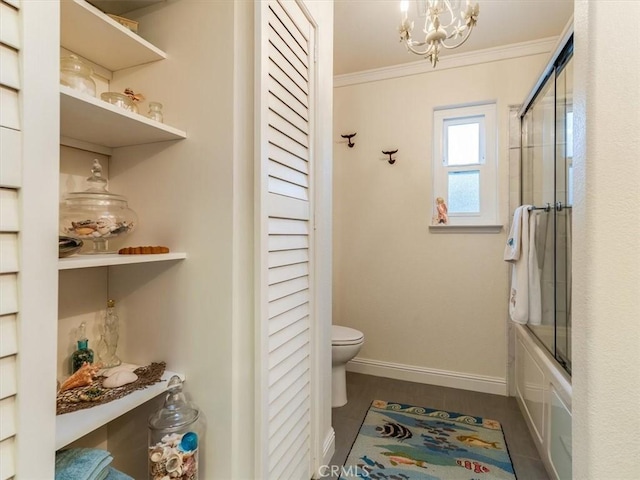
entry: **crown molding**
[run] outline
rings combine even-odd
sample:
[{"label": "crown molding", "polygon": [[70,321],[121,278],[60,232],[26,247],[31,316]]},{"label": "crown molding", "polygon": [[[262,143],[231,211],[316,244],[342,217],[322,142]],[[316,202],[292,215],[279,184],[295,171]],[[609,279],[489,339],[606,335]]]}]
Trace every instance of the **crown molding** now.
[{"label": "crown molding", "polygon": [[414,75],[437,72],[442,70],[492,62],[533,55],[546,54],[552,52],[558,41],[558,36],[543,39],[470,52],[450,55],[441,58],[438,63],[437,69],[434,69],[428,61],[422,60],[404,64],[362,71],[353,73],[334,76],[334,87],[341,87]]}]

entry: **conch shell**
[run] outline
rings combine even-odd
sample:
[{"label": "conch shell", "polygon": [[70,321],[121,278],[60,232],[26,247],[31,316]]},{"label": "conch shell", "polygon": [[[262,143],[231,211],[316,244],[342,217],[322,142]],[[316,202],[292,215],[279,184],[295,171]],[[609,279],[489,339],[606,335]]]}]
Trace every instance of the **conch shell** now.
[{"label": "conch shell", "polygon": [[98,365],[94,365],[84,362],[82,366],[73,374],[63,382],[59,391],[63,391],[83,386],[90,385],[100,368]]}]

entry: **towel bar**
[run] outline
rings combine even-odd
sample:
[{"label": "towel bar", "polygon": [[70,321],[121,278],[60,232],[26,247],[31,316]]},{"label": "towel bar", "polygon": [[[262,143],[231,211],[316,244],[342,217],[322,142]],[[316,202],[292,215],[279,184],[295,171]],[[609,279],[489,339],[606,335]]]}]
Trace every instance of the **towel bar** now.
[{"label": "towel bar", "polygon": [[544,210],[545,212],[549,212],[551,209],[551,204],[549,203],[547,203],[544,207],[534,206],[529,207],[528,209],[529,211],[538,210]]}]

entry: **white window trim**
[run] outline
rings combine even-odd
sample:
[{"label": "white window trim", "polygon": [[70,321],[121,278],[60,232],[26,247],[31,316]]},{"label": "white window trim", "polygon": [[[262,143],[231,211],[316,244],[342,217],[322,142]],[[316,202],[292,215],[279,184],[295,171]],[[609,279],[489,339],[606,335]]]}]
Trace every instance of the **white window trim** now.
[{"label": "white window trim", "polygon": [[[497,169],[498,156],[497,147],[497,108],[495,103],[487,104],[460,107],[444,108],[434,110],[433,140],[433,157],[432,161],[433,185],[432,212],[435,212],[435,198],[440,197],[448,199],[448,171],[480,170],[480,214],[461,214],[449,213],[449,226],[479,226],[497,225],[498,212]],[[454,119],[474,117],[484,116],[484,129],[485,133],[484,144],[484,159],[479,164],[448,166],[444,164],[445,147],[444,142],[444,129],[445,121]]]}]

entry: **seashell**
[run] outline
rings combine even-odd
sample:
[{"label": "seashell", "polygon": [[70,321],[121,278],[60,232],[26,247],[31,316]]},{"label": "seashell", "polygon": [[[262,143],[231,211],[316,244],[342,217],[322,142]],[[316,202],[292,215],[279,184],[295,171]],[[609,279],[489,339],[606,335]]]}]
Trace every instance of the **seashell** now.
[{"label": "seashell", "polygon": [[109,233],[114,230],[116,226],[113,221],[113,220],[107,217],[102,217],[97,220],[96,224],[97,226],[97,230],[101,235],[105,235]]},{"label": "seashell", "polygon": [[78,395],[79,399],[86,402],[99,401],[103,397],[104,391],[99,388],[91,388],[86,390],[79,393]]},{"label": "seashell", "polygon": [[106,378],[103,382],[103,386],[106,388],[115,388],[137,381],[138,377],[135,373],[128,371],[120,371]]},{"label": "seashell", "polygon": [[166,473],[164,469],[164,464],[163,462],[159,462],[155,463],[152,462],[150,465],[151,475],[153,475],[154,480],[160,480],[164,475]]},{"label": "seashell", "polygon": [[94,376],[98,373],[99,367],[85,362],[80,369],[79,369],[62,383],[59,391],[64,391],[70,389],[76,388],[82,386],[90,385],[92,383]]},{"label": "seashell", "polygon": [[154,463],[156,463],[162,460],[165,456],[165,449],[161,446],[156,446],[151,450],[150,455],[150,460]]},{"label": "seashell", "polygon": [[96,231],[92,228],[88,227],[81,227],[75,229],[75,234],[80,236],[84,236],[93,234]]},{"label": "seashell", "polygon": [[165,435],[161,440],[162,442],[169,445],[176,445],[178,441],[182,438],[180,434],[175,433],[171,433],[173,434]]},{"label": "seashell", "polygon": [[99,372],[99,376],[108,377],[112,375],[121,371],[128,371],[132,372],[141,366],[138,365],[125,363],[122,363],[121,365],[114,367],[103,369]]},{"label": "seashell", "polygon": [[182,458],[177,454],[172,454],[167,458],[166,465],[166,471],[170,473],[178,471],[179,468],[181,472],[182,460]]}]

